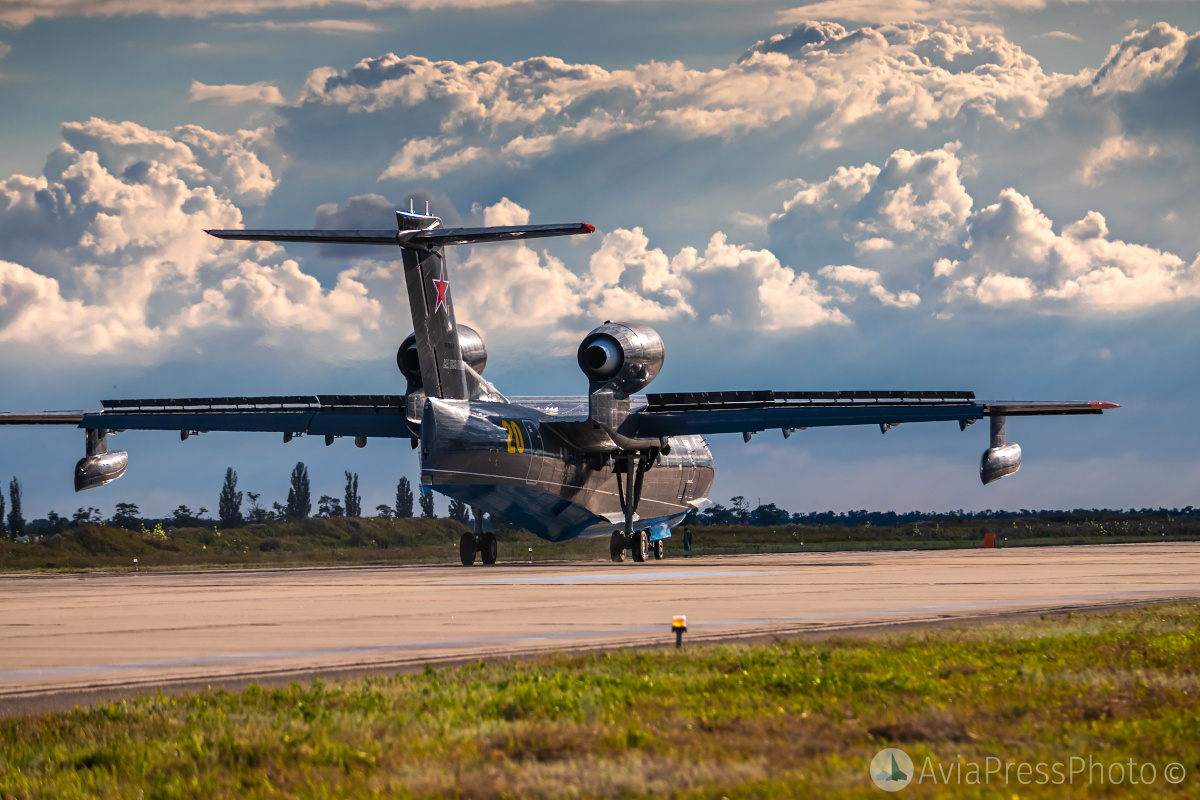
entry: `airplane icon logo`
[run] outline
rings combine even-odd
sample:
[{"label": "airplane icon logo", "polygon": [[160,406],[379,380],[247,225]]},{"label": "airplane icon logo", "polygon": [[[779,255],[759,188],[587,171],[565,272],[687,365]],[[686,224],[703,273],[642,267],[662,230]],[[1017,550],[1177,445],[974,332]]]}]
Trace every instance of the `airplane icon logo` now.
[{"label": "airplane icon logo", "polygon": [[911,759],[904,751],[894,748],[886,748],[875,755],[870,763],[869,768],[872,779],[878,787],[886,791],[893,792],[903,789],[911,782],[913,775],[913,763]]}]

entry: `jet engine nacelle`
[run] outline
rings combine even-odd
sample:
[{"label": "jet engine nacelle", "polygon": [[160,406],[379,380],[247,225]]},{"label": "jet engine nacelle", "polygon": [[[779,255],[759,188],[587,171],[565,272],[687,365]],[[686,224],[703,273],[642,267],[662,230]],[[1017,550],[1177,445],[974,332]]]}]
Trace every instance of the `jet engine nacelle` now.
[{"label": "jet engine nacelle", "polygon": [[664,344],[660,335],[650,326],[640,323],[606,322],[587,335],[580,345],[577,355],[579,366],[594,386],[612,382],[625,394],[631,394],[648,386],[661,369],[665,356]]},{"label": "jet engine nacelle", "polygon": [[[487,362],[487,353],[485,344],[480,334],[469,326],[458,324],[457,328],[462,360],[477,373],[482,374]],[[404,376],[411,382],[419,385],[421,381],[420,363],[416,343],[415,333],[412,333],[404,340],[397,353],[397,365]]]},{"label": "jet engine nacelle", "polygon": [[980,466],[980,479],[985,485],[1017,472],[1021,465],[1021,448],[1017,443],[1006,444],[1006,418],[1002,415],[992,415],[991,420],[991,445],[982,455]]}]

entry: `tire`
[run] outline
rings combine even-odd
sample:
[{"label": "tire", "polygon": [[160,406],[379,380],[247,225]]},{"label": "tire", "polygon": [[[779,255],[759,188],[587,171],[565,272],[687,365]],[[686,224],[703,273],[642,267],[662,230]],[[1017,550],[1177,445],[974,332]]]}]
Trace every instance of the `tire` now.
[{"label": "tire", "polygon": [[649,555],[650,548],[649,535],[646,530],[642,530],[633,532],[632,550],[633,552],[633,559],[635,562],[642,563],[646,561]]},{"label": "tire", "polygon": [[625,534],[619,531],[613,533],[610,538],[610,557],[613,562],[620,563],[624,561],[626,545]]},{"label": "tire", "polygon": [[476,543],[474,534],[469,532],[463,534],[460,540],[460,559],[463,566],[471,566],[474,564],[476,555]]},{"label": "tire", "polygon": [[652,543],[652,548],[655,561],[656,560],[662,560],[665,556],[665,539],[660,539]]},{"label": "tire", "polygon": [[496,563],[498,554],[498,543],[493,533],[489,532],[482,533],[480,548],[483,565],[493,565]]}]

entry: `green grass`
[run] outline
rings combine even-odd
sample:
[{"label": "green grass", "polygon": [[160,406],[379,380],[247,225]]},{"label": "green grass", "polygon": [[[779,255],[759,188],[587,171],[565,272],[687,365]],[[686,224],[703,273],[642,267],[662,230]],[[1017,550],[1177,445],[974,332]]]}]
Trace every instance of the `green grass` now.
[{"label": "green grass", "polygon": [[[1200,795],[1200,602],[1157,605],[1118,613],[966,627],[949,627],[869,638],[622,651],[487,662],[392,677],[172,697],[156,696],[61,713],[0,720],[0,797],[660,797],[882,797],[868,778],[868,760],[883,746],[898,746],[911,755],[919,770],[988,763],[987,759],[1070,764],[1070,758],[1155,764],[1158,777],[1153,787],[1075,784],[1038,786],[1003,785],[932,784],[929,777],[903,791],[917,796],[1032,797]],[[1184,765],[1188,778],[1176,788],[1166,783],[1161,770],[1171,761]]]},{"label": "green grass", "polygon": [[[130,569],[136,557],[141,569],[447,563],[457,563],[459,538],[468,527],[449,519],[310,518],[299,522],[252,525],[221,531],[204,528],[167,528],[158,533],[125,530],[109,525],[88,525],[43,538],[35,544],[0,540],[0,571],[72,571],[102,569]],[[691,526],[694,536],[693,556],[756,553],[967,548],[981,547],[985,532],[993,532],[1000,547],[1200,540],[1200,518],[1098,512],[1065,514],[1060,518],[1031,517],[1008,520],[951,520],[884,527],[824,525],[744,526]],[[551,544],[527,532],[507,528],[499,532],[499,556],[502,561],[527,561],[531,554],[534,561],[608,559],[608,536]],[[665,545],[670,558],[684,557],[682,528],[677,528]]]}]

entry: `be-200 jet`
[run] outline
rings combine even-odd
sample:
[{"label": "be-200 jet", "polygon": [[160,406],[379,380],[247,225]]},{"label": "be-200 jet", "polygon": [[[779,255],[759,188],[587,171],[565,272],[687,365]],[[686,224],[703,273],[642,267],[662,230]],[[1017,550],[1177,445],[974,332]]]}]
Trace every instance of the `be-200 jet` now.
[{"label": "be-200 jet", "polygon": [[596,229],[587,223],[446,229],[435,215],[397,211],[398,230],[209,230],[210,235],[230,240],[399,246],[414,329],[397,350],[397,364],[408,385],[404,395],[338,395],[109,400],[95,411],[0,414],[0,424],[72,424],[84,430],[86,452],[73,473],[76,491],[104,485],[123,475],[129,455],[108,449],[108,435],[129,429],[178,431],[181,437],[208,431],[282,432],[285,443],[295,436],[353,437],[360,448],[370,439],[409,439],[419,453],[422,491],[434,490],[473,507],[475,532],[462,535],[459,552],[463,565],[496,563],[498,542],[482,523],[486,512],[552,541],[609,534],[612,561],[662,559],[671,528],[705,503],[714,478],[714,461],[703,436],[724,433],[742,434],[747,442],[754,433],[779,428],[784,436],[815,426],[878,425],[883,432],[901,423],[947,421],[966,427],[986,417],[990,420],[990,441],[978,469],[985,485],[1019,470],[1021,447],[1005,441],[1008,416],[1098,414],[1117,405],[1105,402],[983,401],[969,391],[731,391],[640,395],[664,364],[664,342],[655,330],[642,323],[607,321],[586,335],[578,348],[578,365],[590,383],[587,397],[506,397],[482,376],[488,355],[480,333],[456,322],[444,247],[590,233]]}]

